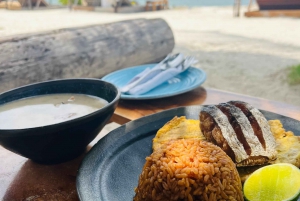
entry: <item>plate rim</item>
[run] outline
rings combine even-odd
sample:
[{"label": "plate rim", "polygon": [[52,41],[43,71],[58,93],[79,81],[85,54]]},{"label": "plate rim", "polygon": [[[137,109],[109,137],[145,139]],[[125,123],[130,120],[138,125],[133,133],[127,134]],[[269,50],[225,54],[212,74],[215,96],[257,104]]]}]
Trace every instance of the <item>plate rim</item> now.
[{"label": "plate rim", "polygon": [[[81,201],[87,201],[89,200],[85,198],[90,196],[94,191],[87,194],[81,193],[84,188],[83,184],[80,183],[86,174],[86,170],[92,168],[87,166],[95,154],[96,150],[101,149],[101,146],[99,149],[100,143],[103,143],[111,138],[113,139],[110,145],[107,146],[103,151],[107,151],[110,147],[114,145],[113,143],[116,142],[126,135],[129,132],[127,130],[123,130],[126,131],[120,136],[116,138],[115,136],[118,134],[118,131],[126,128],[126,126],[131,127],[135,127],[130,125],[139,125],[139,123],[141,123],[140,127],[141,126],[147,125],[149,122],[153,122],[153,118],[161,116],[162,113],[173,113],[177,111],[179,112],[182,110],[197,108],[198,109],[206,105],[193,105],[189,106],[184,106],[173,108],[159,112],[157,113],[142,117],[138,119],[134,120],[122,125],[106,134],[104,137],[97,141],[97,142],[86,155],[82,161],[78,169],[78,174],[76,180],[76,188],[78,196]],[[278,115],[282,117],[287,118],[300,123],[300,121],[296,119],[276,113],[261,109],[259,109],[259,111],[264,112],[275,115]],[[99,156],[102,153],[98,153]],[[295,134],[297,135],[295,136],[300,136],[300,135]],[[94,167],[96,166],[91,166]]]},{"label": "plate rim", "polygon": [[[195,70],[196,70],[202,75],[201,77],[196,84],[181,90],[172,92],[173,93],[166,93],[159,95],[132,95],[122,94],[121,92],[121,99],[128,100],[142,100],[157,99],[161,98],[170,97],[177,95],[178,95],[191,91],[200,86],[206,81],[207,77],[205,71],[200,68],[199,68],[192,66],[188,67]],[[150,67],[154,67],[154,66],[159,63],[153,63],[149,64],[146,64],[134,66],[123,69],[118,70],[108,74],[100,79],[111,83],[113,84],[115,84],[106,79],[111,76],[115,73],[118,73],[134,69],[139,68],[144,68],[148,66]]]}]

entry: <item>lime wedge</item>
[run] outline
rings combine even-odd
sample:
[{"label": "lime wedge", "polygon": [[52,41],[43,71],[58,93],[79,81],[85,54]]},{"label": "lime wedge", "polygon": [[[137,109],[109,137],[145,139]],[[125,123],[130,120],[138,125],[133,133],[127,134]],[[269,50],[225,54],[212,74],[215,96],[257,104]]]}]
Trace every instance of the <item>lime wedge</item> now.
[{"label": "lime wedge", "polygon": [[277,163],[279,164],[269,165],[261,168],[257,170],[252,174],[249,177],[245,182],[243,187],[244,195],[247,200],[254,201],[287,201],[292,200],[297,198],[300,193],[300,170],[295,166],[290,164],[284,163]]}]

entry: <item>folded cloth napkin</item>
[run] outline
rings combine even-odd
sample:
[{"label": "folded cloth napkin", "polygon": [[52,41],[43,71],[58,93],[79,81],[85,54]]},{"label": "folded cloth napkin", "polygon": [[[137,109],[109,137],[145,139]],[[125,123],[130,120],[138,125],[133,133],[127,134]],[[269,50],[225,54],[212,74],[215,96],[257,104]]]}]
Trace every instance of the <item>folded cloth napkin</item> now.
[{"label": "folded cloth napkin", "polygon": [[[129,94],[134,95],[138,95],[143,94],[158,86],[172,78],[188,69],[191,65],[197,62],[194,58],[190,57],[184,58],[182,54],[178,54],[171,57],[167,57],[163,63],[167,63],[167,65],[165,65],[155,66],[152,70],[148,69],[145,70],[136,77],[143,77],[147,79],[142,79],[134,85],[131,85],[131,86],[126,92]],[[174,63],[168,63],[168,60],[169,60]],[[130,81],[129,84],[130,85]]]},{"label": "folded cloth napkin", "polygon": [[168,69],[163,71],[154,77],[150,80],[146,82],[141,84],[134,87],[128,91],[128,94],[135,95],[139,95],[145,93],[158,86],[170,79],[183,72],[185,69],[183,70],[179,68],[170,68]]},{"label": "folded cloth napkin", "polygon": [[152,68],[147,68],[143,71],[134,77],[124,86],[120,89],[122,93],[126,93],[127,92],[134,87],[140,84],[144,83],[148,81],[157,75],[161,72],[168,68],[175,67],[181,63],[184,59],[183,55],[181,54],[177,54],[173,56],[169,55],[163,60],[154,67],[151,69]]}]

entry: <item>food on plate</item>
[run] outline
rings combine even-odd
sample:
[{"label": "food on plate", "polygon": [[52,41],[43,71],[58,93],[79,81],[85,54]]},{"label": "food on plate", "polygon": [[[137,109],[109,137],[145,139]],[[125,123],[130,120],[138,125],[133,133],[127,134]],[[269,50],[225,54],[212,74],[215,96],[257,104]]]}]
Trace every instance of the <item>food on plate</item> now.
[{"label": "food on plate", "polygon": [[260,165],[270,163],[276,159],[277,152],[276,151],[276,144],[275,139],[271,132],[268,122],[259,110],[246,103],[238,101],[232,101],[227,103],[223,103],[216,105],[203,106],[200,112],[199,118],[200,120],[200,127],[202,132],[206,139],[222,148],[238,166],[247,166]]},{"label": "food on plate", "polygon": [[[189,139],[193,138],[206,140],[202,133],[200,129],[200,120],[187,119],[183,116],[180,117],[175,117],[167,123],[160,129],[158,131],[153,141],[153,150],[155,150],[170,140],[181,139]],[[285,131],[280,121],[278,120],[269,120],[268,122],[272,133],[275,138],[276,142],[277,159],[272,163],[289,163],[294,165],[300,168],[300,136],[296,136],[290,131]],[[254,165],[256,166],[239,167],[237,168],[242,182],[244,183],[247,178],[256,170],[264,165]]]},{"label": "food on plate", "polygon": [[198,139],[178,139],[176,140],[171,140],[160,148],[155,150],[150,156],[146,158],[146,162],[140,175],[138,185],[135,190],[136,194],[133,201],[161,201],[184,200],[188,201],[207,200],[243,200],[242,187],[240,179],[234,163],[226,154],[223,150],[209,142]]},{"label": "food on plate", "polygon": [[269,123],[272,132],[275,138],[276,142],[277,158],[275,162],[276,163],[289,163],[294,165],[300,168],[300,136],[296,136],[290,131],[285,131],[282,124],[279,120],[270,120]]},{"label": "food on plate", "polygon": [[232,101],[217,105],[203,106],[200,112],[199,120],[187,119],[183,116],[179,117],[175,117],[158,130],[156,135],[153,139],[153,153],[147,158],[141,174],[139,178],[139,182],[135,192],[134,201],[145,200],[185,200],[189,201],[206,200],[243,200],[241,185],[255,171],[267,165],[274,163],[279,164],[286,163],[300,167],[300,137],[295,135],[289,131],[285,131],[279,120],[271,120],[268,122],[260,111],[246,103],[238,101]]},{"label": "food on plate", "polygon": [[19,129],[37,127],[59,123],[83,116],[92,113],[108,104],[107,101],[99,97],[81,94],[69,94],[52,94],[36,96],[31,97],[17,100],[0,105],[0,129]]},{"label": "food on plate", "polygon": [[280,164],[269,165],[261,168],[257,170],[252,174],[250,176],[246,181],[243,188],[244,192],[244,196],[245,196],[247,200],[267,201],[272,200],[272,201],[293,200],[300,194],[300,170],[295,166],[290,164],[284,163],[278,163]]},{"label": "food on plate", "polygon": [[[273,163],[277,164],[280,163],[288,163],[294,165],[299,168],[300,168],[300,136],[295,136],[293,132],[289,131],[285,131],[282,124],[279,120],[269,120],[268,122],[270,126],[273,135],[276,141],[276,144],[277,158]],[[237,168],[242,182],[244,183],[247,178],[256,170],[264,166],[250,166],[248,167],[239,167]]]},{"label": "food on plate", "polygon": [[156,135],[153,139],[153,150],[155,150],[159,148],[166,143],[167,143],[171,140],[180,139],[192,139],[190,138],[196,139],[200,139],[204,140],[205,138],[201,132],[199,125],[199,120],[187,119],[183,116],[179,117],[175,117],[170,121],[166,123],[163,127],[158,130]]}]

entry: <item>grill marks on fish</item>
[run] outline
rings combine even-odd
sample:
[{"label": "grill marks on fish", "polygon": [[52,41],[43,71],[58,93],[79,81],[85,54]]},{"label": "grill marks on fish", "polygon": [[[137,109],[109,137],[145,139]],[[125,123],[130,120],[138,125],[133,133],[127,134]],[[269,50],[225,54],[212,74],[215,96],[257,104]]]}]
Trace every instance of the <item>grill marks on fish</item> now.
[{"label": "grill marks on fish", "polygon": [[207,112],[203,112],[200,116],[201,125],[201,129],[205,131],[205,133],[202,132],[206,139],[214,144],[219,146],[220,147],[226,152],[229,157],[235,160],[235,155],[231,148],[228,144],[224,137],[223,137],[221,129],[215,121],[213,117],[208,114]]},{"label": "grill marks on fish", "polygon": [[248,104],[237,101],[232,101],[227,103],[223,103],[215,106],[204,106],[200,113],[200,127],[202,132],[207,139],[208,140],[222,148],[237,164],[237,166],[248,166],[264,164],[276,159],[275,140],[271,132],[267,121],[261,113],[255,108]]},{"label": "grill marks on fish", "polygon": [[241,111],[245,114],[249,121],[255,134],[258,138],[264,149],[266,149],[266,143],[264,138],[263,135],[262,131],[259,124],[258,123],[256,119],[250,111],[246,106],[247,105],[243,103],[245,102],[237,101],[231,101],[227,103],[234,105],[242,110]]},{"label": "grill marks on fish", "polygon": [[[254,132],[258,138],[263,138],[260,141],[266,153],[266,156],[271,160],[276,160],[277,153],[276,150],[276,142],[269,125],[268,122],[261,112],[258,109],[247,103],[239,101],[232,101],[228,103],[238,106],[236,107],[240,107],[243,105],[252,115],[251,121],[248,119],[250,122],[254,122],[253,118],[256,121],[255,126],[252,126]],[[247,111],[245,110],[241,110],[245,113]]]},{"label": "grill marks on fish", "polygon": [[[222,111],[215,106],[206,106],[202,108],[202,112],[200,114],[200,120],[201,124],[200,125],[202,132],[209,142],[209,139],[213,139],[211,142],[215,143],[220,147],[235,161],[240,162],[246,158],[248,158],[248,156],[245,150],[244,149],[243,144],[239,141],[235,132],[230,124],[226,115],[222,113]],[[201,120],[208,119],[215,120],[210,122],[210,127],[206,127],[206,124],[203,124]],[[211,116],[211,118],[208,117]],[[226,133],[226,135],[223,134]],[[208,130],[206,129],[209,128]],[[233,153],[230,152],[232,151]],[[231,156],[233,155],[234,157]]]},{"label": "grill marks on fish", "polygon": [[242,143],[245,151],[246,151],[247,155],[251,155],[252,150],[247,141],[244,135],[243,136],[243,131],[239,122],[233,113],[231,112],[230,105],[226,104],[227,103],[223,103],[216,106],[216,107],[220,109],[227,117],[230,123],[234,130],[237,135],[238,140]]}]

